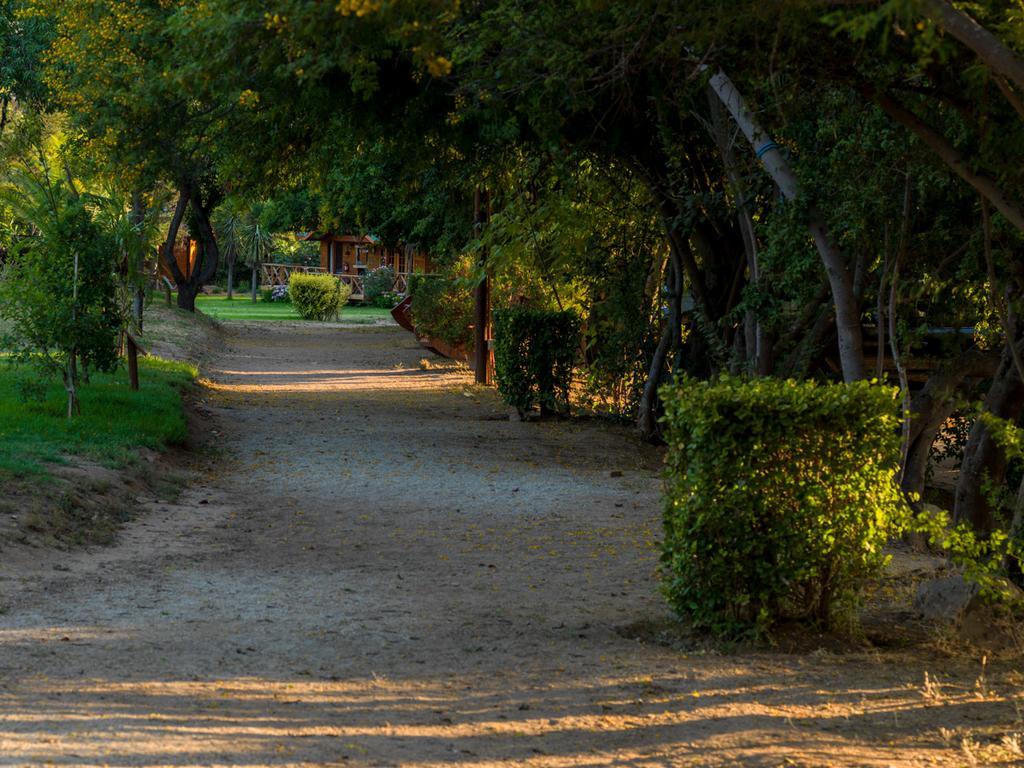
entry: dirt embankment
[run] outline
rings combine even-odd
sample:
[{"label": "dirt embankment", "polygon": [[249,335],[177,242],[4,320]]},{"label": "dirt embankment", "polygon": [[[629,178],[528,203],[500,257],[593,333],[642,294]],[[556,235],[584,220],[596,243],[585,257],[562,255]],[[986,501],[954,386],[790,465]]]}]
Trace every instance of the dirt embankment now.
[{"label": "dirt embankment", "polygon": [[[38,558],[38,550],[51,548],[63,551],[90,545],[107,545],[113,542],[122,526],[138,512],[154,502],[175,501],[194,474],[194,446],[176,446],[162,454],[141,448],[128,466],[110,466],[81,456],[67,455],[62,463],[51,466],[46,476],[6,480],[0,500],[0,560],[10,563],[29,563]],[[221,342],[220,326],[207,318],[154,304],[146,312],[145,352],[164,358],[201,364],[217,351]],[[196,419],[195,403],[189,403],[185,413],[189,419]]]}]

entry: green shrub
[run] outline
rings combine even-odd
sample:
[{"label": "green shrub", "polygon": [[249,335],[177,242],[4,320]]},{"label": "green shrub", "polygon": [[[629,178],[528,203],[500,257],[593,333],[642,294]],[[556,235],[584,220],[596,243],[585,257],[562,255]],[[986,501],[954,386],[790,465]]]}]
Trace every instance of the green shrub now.
[{"label": "green shrub", "polygon": [[573,367],[579,347],[580,320],[572,311],[552,311],[523,308],[512,308],[494,312],[494,344],[495,368],[498,388],[506,402],[524,416],[538,403],[543,414],[548,411],[563,412],[568,410]]},{"label": "green shrub", "polygon": [[390,267],[384,266],[368,271],[363,277],[363,294],[365,301],[378,306],[377,301],[382,295],[392,293],[395,282],[395,273]]},{"label": "green shrub", "polygon": [[321,275],[293,273],[289,279],[288,291],[292,303],[301,316],[306,319],[323,321],[336,320],[351,294],[351,286],[330,275]]},{"label": "green shrub", "polygon": [[473,302],[472,293],[466,281],[438,274],[412,276],[410,280],[410,292],[412,296],[411,315],[417,334],[442,341],[453,347],[468,347],[472,344]]},{"label": "green shrub", "polygon": [[[121,322],[118,306],[114,239],[101,229],[94,216],[73,193],[25,176],[17,194],[10,192],[13,204],[37,230],[37,235],[18,241],[0,279],[0,319],[7,330],[0,339],[0,348],[12,354],[12,359],[29,365],[43,381],[61,376],[67,396],[67,418],[79,412],[79,384],[85,382],[89,371],[113,371],[118,363],[116,341]],[[30,394],[32,386],[22,390]]]},{"label": "green shrub", "polygon": [[402,294],[392,291],[388,291],[378,295],[372,300],[371,304],[376,307],[383,309],[391,309],[401,302],[403,298]]},{"label": "green shrub", "polygon": [[891,536],[900,533],[909,515],[896,479],[899,457],[899,423],[894,390],[865,382],[833,385],[765,379],[750,382],[727,377],[711,383],[686,380],[662,388],[668,446],[663,550],[664,590],[672,606],[697,627],[728,636],[765,635],[782,619],[812,619],[832,629],[853,618],[862,582],[878,573],[887,560],[882,550]]}]

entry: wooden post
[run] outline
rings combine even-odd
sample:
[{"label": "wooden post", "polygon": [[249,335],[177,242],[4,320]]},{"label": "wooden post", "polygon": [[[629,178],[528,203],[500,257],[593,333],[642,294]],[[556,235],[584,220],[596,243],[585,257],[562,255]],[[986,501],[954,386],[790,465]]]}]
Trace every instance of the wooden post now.
[{"label": "wooden post", "polygon": [[138,348],[131,334],[126,334],[127,343],[126,346],[129,378],[130,380],[130,389],[133,391],[139,391]]},{"label": "wooden post", "polygon": [[[488,366],[489,354],[487,333],[490,313],[489,280],[486,270],[487,250],[483,249],[481,253],[480,264],[483,269],[483,276],[474,290],[474,367],[476,384],[490,384]],[[488,204],[486,191],[477,186],[474,197],[474,228],[477,239],[481,236],[488,217]]]}]

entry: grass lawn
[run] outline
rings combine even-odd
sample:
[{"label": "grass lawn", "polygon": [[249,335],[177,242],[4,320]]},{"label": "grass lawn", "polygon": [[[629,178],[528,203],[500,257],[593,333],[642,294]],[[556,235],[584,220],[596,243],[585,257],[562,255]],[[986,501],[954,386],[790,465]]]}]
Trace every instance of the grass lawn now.
[{"label": "grass lawn", "polygon": [[69,421],[65,418],[66,398],[62,385],[56,381],[51,384],[43,402],[23,402],[19,395],[18,381],[28,373],[25,369],[0,360],[0,476],[45,476],[47,463],[62,463],[67,455],[80,455],[114,466],[123,466],[133,459],[133,450],[142,447],[158,449],[184,441],[187,432],[180,391],[195,379],[197,372],[192,365],[144,357],[140,362],[140,391],[132,392],[128,386],[127,372],[123,369],[111,374],[92,374],[91,383],[80,387],[81,415]]},{"label": "grass lawn", "polygon": [[[219,321],[304,321],[290,303],[276,302],[265,302],[260,299],[254,305],[248,296],[237,296],[229,302],[224,295],[199,295],[197,299],[197,309]],[[356,305],[347,305],[342,309],[340,321],[346,323],[371,324],[384,319],[391,320],[390,310],[370,306]]]}]

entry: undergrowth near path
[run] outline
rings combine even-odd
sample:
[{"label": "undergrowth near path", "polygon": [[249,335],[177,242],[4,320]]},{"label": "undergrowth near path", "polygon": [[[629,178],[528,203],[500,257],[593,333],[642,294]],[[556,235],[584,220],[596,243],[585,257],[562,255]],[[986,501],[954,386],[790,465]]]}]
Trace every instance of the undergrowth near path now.
[{"label": "undergrowth near path", "polygon": [[20,397],[18,383],[28,372],[16,365],[0,364],[0,477],[47,476],[47,464],[63,464],[69,455],[82,456],[112,466],[122,466],[131,462],[136,448],[160,449],[184,441],[187,434],[186,421],[182,403],[182,389],[194,381],[198,372],[193,365],[150,357],[140,360],[140,391],[134,392],[128,388],[127,374],[123,369],[111,374],[93,374],[90,383],[81,389],[82,414],[69,422],[65,417],[65,394],[59,381],[50,383],[43,402],[26,402]]}]

